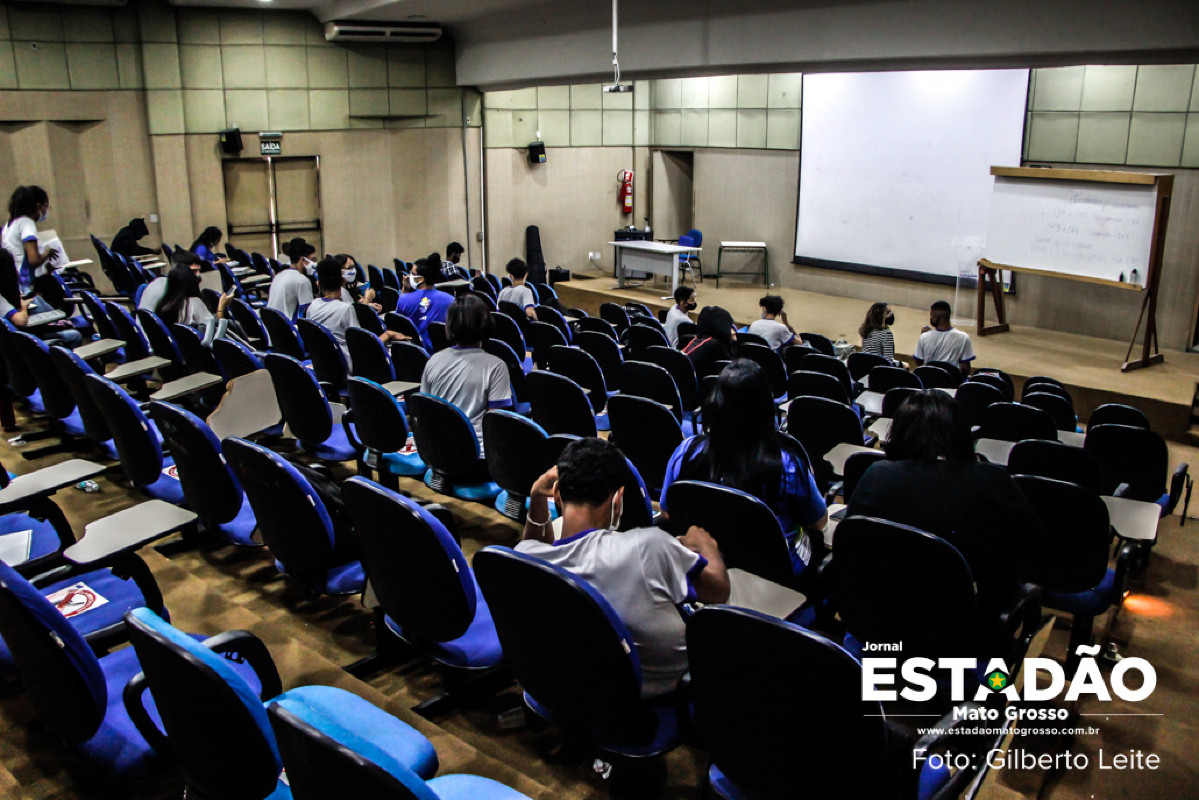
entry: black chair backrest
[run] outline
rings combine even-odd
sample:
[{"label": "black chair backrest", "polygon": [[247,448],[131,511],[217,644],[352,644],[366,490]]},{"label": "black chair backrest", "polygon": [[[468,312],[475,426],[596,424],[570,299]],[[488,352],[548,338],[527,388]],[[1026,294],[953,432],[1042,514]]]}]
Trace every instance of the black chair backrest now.
[{"label": "black chair backrest", "polygon": [[961,365],[946,361],[933,360],[926,362],[926,366],[930,366],[939,368],[945,371],[953,378],[955,386],[962,381],[963,377],[960,366]]},{"label": "black chair backrest", "polygon": [[117,338],[125,341],[124,349],[128,361],[133,361],[148,357],[151,353],[150,344],[130,313],[126,308],[112,301],[105,301],[104,305],[109,318],[117,332]]},{"label": "black chair backrest", "polygon": [[461,637],[474,620],[477,600],[468,563],[457,543],[441,522],[420,505],[365,478],[353,476],[343,484],[343,493],[362,552],[363,566],[382,608],[416,642],[446,642]]},{"label": "black chair backrest", "polygon": [[527,374],[525,381],[526,390],[531,404],[533,419],[550,434],[568,433],[580,436],[596,436],[596,424],[592,407],[581,387],[568,377],[551,372],[540,370]]},{"label": "black chair backrest", "polygon": [[913,372],[921,381],[922,385],[927,389],[935,389],[939,388],[950,389],[956,388],[961,380],[940,365],[926,364],[915,368]]},{"label": "black chair backrest", "polygon": [[269,340],[269,335],[259,315],[250,305],[240,298],[233,298],[229,304],[229,308],[232,318],[242,330],[252,344],[256,346],[265,348]]},{"label": "black chair backrest", "polygon": [[1022,388],[1022,399],[1032,394],[1051,394],[1059,396],[1073,406],[1073,400],[1071,392],[1059,383],[1051,383],[1045,378],[1037,378],[1025,382]]},{"label": "black chair backrest", "polygon": [[[567,571],[505,548],[487,547],[474,556],[475,573],[490,608],[505,656],[522,688],[568,726],[590,729],[607,738],[646,739],[645,732],[656,724],[640,701],[640,668],[636,649],[628,630],[605,599],[591,586]],[[540,608],[537,625],[529,625],[528,608]]]},{"label": "black chair backrest", "polygon": [[1070,400],[1056,393],[1042,392],[1033,392],[1022,396],[1022,404],[1032,406],[1046,412],[1053,420],[1058,430],[1065,431],[1074,431],[1078,425]]},{"label": "black chair backrest", "polygon": [[1021,390],[1026,392],[1029,386],[1040,385],[1046,384],[1056,386],[1064,389],[1065,385],[1059,380],[1050,376],[1039,375],[1026,378],[1023,385],[1025,389]]},{"label": "black chair backrest", "polygon": [[478,275],[470,280],[470,286],[473,291],[485,294],[491,297],[493,303],[497,297],[496,290],[486,276],[482,275]]},{"label": "black chair backrest", "polygon": [[821,372],[798,370],[791,373],[788,377],[788,397],[792,399],[803,396],[824,397],[847,405],[851,402],[842,384],[836,377]]},{"label": "black chair backrest", "polygon": [[153,355],[166,359],[172,363],[159,369],[160,375],[169,380],[182,376],[188,372],[182,352],[166,324],[156,314],[144,309],[138,309],[136,313],[138,322],[150,343]]},{"label": "black chair backrest", "polygon": [[603,334],[617,341],[619,337],[615,327],[610,323],[600,318],[587,316],[588,317],[579,317],[575,325],[576,333],[585,331]]},{"label": "black chair backrest", "polygon": [[810,456],[814,473],[824,489],[834,477],[831,466],[823,456],[836,445],[842,443],[861,446],[864,438],[860,420],[849,406],[825,398],[815,397],[801,397],[791,401],[788,409],[787,432],[798,440]]},{"label": "black chair backrest", "polygon": [[834,346],[831,340],[826,336],[812,332],[804,332],[799,334],[802,341],[809,346],[821,353],[830,356],[835,356],[836,354]]},{"label": "black chair backrest", "polygon": [[157,438],[151,431],[148,420],[133,399],[118,385],[98,375],[84,375],[84,380],[99,411],[104,417],[113,436],[113,440],[125,474],[135,486],[150,486],[159,479],[163,464],[162,450]]},{"label": "black chair backrest", "polygon": [[212,353],[217,363],[220,373],[227,382],[241,376],[264,368],[260,358],[252,351],[241,343],[227,337],[215,339],[212,344]]},{"label": "black chair backrest", "polygon": [[995,373],[985,372],[977,372],[970,377],[969,382],[983,383],[992,386],[1001,392],[1004,402],[1011,402],[1014,398],[1014,391],[1008,383],[1003,377]]},{"label": "black chair backrest", "polygon": [[398,332],[407,336],[413,341],[419,344],[421,340],[419,331],[411,319],[393,310],[387,311],[384,315],[384,323],[387,329]]},{"label": "black chair backrest", "polygon": [[19,356],[25,363],[32,375],[39,390],[46,413],[59,420],[65,419],[75,409],[76,403],[68,385],[50,359],[49,347],[44,341],[23,331],[9,331],[4,328]]},{"label": "black chair backrest", "polygon": [[1111,424],[1135,427],[1150,430],[1151,426],[1146,414],[1138,408],[1123,404],[1109,403],[1100,405],[1092,412],[1088,421],[1088,428]]},{"label": "black chair backrest", "polygon": [[429,359],[429,355],[420,344],[419,337],[412,341],[394,341],[389,343],[388,351],[396,379],[409,382],[420,382],[424,368]]},{"label": "black chair backrest", "polygon": [[1077,484],[1098,494],[1102,487],[1102,473],[1099,461],[1082,447],[1076,447],[1057,441],[1036,439],[1017,442],[1011,449],[1008,460],[1008,470],[1013,474],[1032,475]]},{"label": "black chair backrest", "polygon": [[662,367],[645,361],[629,360],[622,364],[620,370],[620,392],[624,394],[649,398],[669,407],[679,421],[682,422],[682,403],[677,386],[669,372]]},{"label": "black chair backrest", "polygon": [[992,404],[986,408],[979,433],[979,437],[1015,442],[1025,439],[1056,439],[1057,428],[1052,417],[1041,409],[1018,403],[1002,402]]},{"label": "black chair backrest", "polygon": [[511,317],[501,312],[493,312],[491,316],[494,329],[492,337],[505,342],[522,361],[526,356],[528,349],[521,326]]},{"label": "black chair backrest", "polygon": [[642,318],[635,318],[634,323],[625,329],[621,336],[622,342],[627,345],[629,357],[636,358],[642,352],[652,346],[660,346],[669,347],[669,342],[663,332],[642,322]]},{"label": "black chair backrest", "polygon": [[1076,593],[1095,589],[1106,576],[1112,534],[1106,505],[1097,493],[1076,484],[1044,477],[1017,474],[1015,479],[1042,522],[1042,537],[1034,546],[1029,574],[1019,576],[1021,580],[1033,583],[1050,592]]},{"label": "black chair backrest", "polygon": [[[380,289],[376,294],[375,302],[379,304],[385,313],[394,312],[398,305],[398,302],[401,294],[399,290],[388,285]],[[385,269],[383,274],[386,276],[392,272]]]},{"label": "black chair backrest", "polygon": [[429,341],[434,353],[449,347],[450,343],[445,322],[429,322],[427,326],[427,330]]},{"label": "black chair backrest", "polygon": [[684,438],[679,422],[671,410],[663,404],[647,398],[618,394],[609,399],[608,410],[611,432],[610,439],[636,467],[652,493],[657,497],[664,483],[666,469],[671,457]]},{"label": "black chair backrest", "polygon": [[332,418],[327,399],[319,386],[316,376],[293,357],[277,353],[268,353],[264,360],[265,366],[270,375],[282,416],[294,435],[302,442],[321,443],[328,439],[332,432]]},{"label": "black chair backrest", "polygon": [[82,359],[66,348],[56,346],[49,349],[50,360],[68,387],[80,416],[86,436],[93,442],[98,444],[112,439],[112,434],[107,421],[91,394],[84,376],[95,372]]},{"label": "black chair backrest", "polygon": [[509,411],[494,410],[485,412],[482,423],[485,455],[489,474],[494,482],[520,503],[513,517],[523,520],[524,504],[534,482],[553,465],[548,446],[548,434],[540,425],[525,417]]},{"label": "black chair backrest", "polygon": [[1083,447],[1099,460],[1103,478],[1102,494],[1113,494],[1121,482],[1130,485],[1124,496],[1152,503],[1167,491],[1169,455],[1165,440],[1157,433],[1143,428],[1125,425],[1105,424],[1088,428]]},{"label": "black chair backrest", "polygon": [[131,614],[126,617],[129,640],[133,646],[189,795],[247,800],[268,796],[277,786],[280,761],[275,751],[274,738],[263,708],[254,709],[248,704],[257,700],[244,690],[241,694],[212,666]]},{"label": "black chair backrest", "polygon": [[549,349],[547,367],[551,371],[569,378],[586,390],[593,413],[598,414],[602,412],[607,402],[607,386],[598,363],[587,352],[575,347],[556,345]]},{"label": "black chair backrest", "polygon": [[174,404],[151,400],[150,412],[166,446],[172,453],[183,492],[189,506],[205,520],[218,524],[228,522],[236,517],[242,506],[243,492],[222,456],[219,441],[206,423],[190,412]]},{"label": "black chair backrest", "polygon": [[911,396],[924,390],[909,387],[897,387],[888,390],[884,395],[882,407],[882,417],[893,418],[901,405]]},{"label": "black chair backrest", "polygon": [[547,369],[550,348],[556,345],[566,346],[568,343],[561,330],[552,324],[538,321],[530,321],[528,325],[527,343],[532,353],[534,362],[538,368],[542,370]]},{"label": "black chair backrest", "polygon": [[255,513],[263,541],[288,575],[310,590],[320,592],[326,584],[329,567],[334,566],[334,527],[327,508],[308,480],[291,464],[281,456],[259,445],[229,436],[222,443],[222,449],[230,467],[242,486]]},{"label": "black chair backrest", "polygon": [[890,362],[885,357],[873,353],[855,352],[848,356],[846,363],[852,378],[856,381],[862,382],[873,368],[881,366],[889,366]]},{"label": "black chair backrest", "polygon": [[517,402],[527,402],[527,391],[525,385],[525,374],[522,363],[513,350],[503,341],[496,339],[486,339],[482,345],[484,351],[501,359],[507,368],[513,394]]},{"label": "black chair backrest", "polygon": [[769,344],[765,337],[745,331],[738,331],[736,345],[739,346],[745,344],[749,344],[769,347]]},{"label": "black chair backrest", "polygon": [[880,450],[854,453],[846,460],[844,468],[842,495],[844,503],[849,504],[853,492],[865,471],[876,462],[886,460],[886,454]]},{"label": "black chair backrest", "polygon": [[462,411],[445,400],[425,393],[413,393],[405,399],[411,416],[409,421],[418,451],[423,461],[437,472],[448,476],[477,474],[479,461],[479,443],[473,427]]},{"label": "black chair backrest", "polygon": [[381,271],[384,287],[389,288],[399,293],[401,289],[399,274],[395,269],[387,269],[385,266]]},{"label": "black chair backrest", "polygon": [[599,365],[604,375],[606,384],[611,387],[618,387],[620,378],[619,374],[620,366],[624,359],[617,342],[606,335],[589,331],[583,330],[576,333],[575,338],[575,344],[581,349],[589,353]]},{"label": "black chair backrest", "polygon": [[497,311],[507,316],[511,319],[521,328],[522,332],[526,330],[529,318],[524,308],[514,302],[502,300],[497,300]]},{"label": "black chair backrest", "polygon": [[1005,394],[1009,400],[1014,399],[1015,393],[1015,387],[1013,379],[1005,372],[997,368],[981,366],[975,368],[974,372],[972,376],[985,374],[997,376],[1006,386]]},{"label": "black chair backrest", "polygon": [[679,351],[668,347],[653,346],[640,353],[639,360],[658,365],[665,369],[674,380],[682,402],[684,411],[692,411],[698,409],[701,403],[695,369],[690,359]]},{"label": "black chair backrest", "polygon": [[694,338],[698,333],[698,327],[695,322],[687,321],[680,321],[676,329],[676,333],[678,340],[677,348],[681,349],[685,346],[684,339],[689,337]]},{"label": "black chair backrest", "polygon": [[756,363],[764,370],[769,380],[773,397],[778,398],[787,395],[787,374],[781,357],[766,345],[739,342],[737,348],[737,357],[747,359]]},{"label": "black chair backrest", "polygon": [[551,324],[558,328],[568,343],[571,341],[572,335],[570,327],[567,323],[562,313],[550,306],[542,305],[538,305],[534,308],[538,321]]},{"label": "black chair backrest", "polygon": [[867,388],[871,391],[885,394],[889,389],[905,387],[917,389],[923,389],[923,385],[918,377],[902,368],[890,366],[876,366],[867,375]]},{"label": "black chair backrest", "polygon": [[282,312],[265,306],[260,311],[260,318],[269,335],[271,352],[278,353],[303,361],[307,358],[306,354],[293,324]]},{"label": "black chair backrest", "polygon": [[631,324],[628,313],[623,306],[616,303],[606,302],[600,305],[599,313],[600,318],[610,324],[620,333]]},{"label": "black chair backrest", "polygon": [[368,304],[355,302],[353,307],[358,324],[364,329],[377,336],[382,334],[385,330],[385,326],[377,313]]},{"label": "black chair backrest", "polygon": [[363,377],[380,384],[396,380],[395,371],[388,350],[382,343],[377,335],[363,328],[351,328],[346,330],[345,334],[354,376]]},{"label": "black chair backrest", "polygon": [[971,380],[963,383],[957,389],[955,397],[968,422],[972,426],[981,426],[987,409],[991,405],[995,403],[1004,402],[1004,393],[995,386],[979,381]]},{"label": "black chair backrest", "polygon": [[854,516],[842,520],[837,529],[831,591],[834,607],[852,635],[860,642],[901,644],[904,657],[977,657],[980,637],[976,592],[972,572],[962,555],[945,540],[916,528],[873,518]]},{"label": "black chair backrest", "polygon": [[855,395],[853,379],[845,362],[835,357],[826,355],[822,353],[804,355],[799,361],[800,369],[810,371],[822,372],[838,379],[846,392],[851,398]]},{"label": "black chair backrest", "polygon": [[103,305],[92,292],[80,291],[76,293],[83,299],[87,314],[96,330],[102,338],[115,339],[121,339],[107,312]]},{"label": "black chair backrest", "polygon": [[184,364],[188,373],[202,372],[216,375],[220,373],[213,351],[205,347],[198,331],[189,326],[176,323],[171,326],[171,333],[183,357]]},{"label": "black chair backrest", "polygon": [[330,331],[321,324],[306,319],[299,319],[296,324],[303,344],[311,359],[313,371],[320,382],[329,385],[339,394],[343,391],[348,375],[348,368],[345,355]]},{"label": "black chair backrest", "polygon": [[347,384],[347,391],[352,418],[357,438],[362,445],[379,453],[392,453],[400,451],[407,443],[409,432],[406,418],[398,402],[389,392],[376,382],[358,377],[351,377]]},{"label": "black chair backrest", "polygon": [[27,398],[31,396],[37,391],[37,382],[25,359],[21,357],[15,343],[14,329],[7,320],[0,324],[0,354],[3,358],[8,386],[16,396]]},{"label": "black chair backrest", "polygon": [[[749,610],[727,606],[709,606],[699,610],[687,624],[687,646],[691,677],[690,690],[697,733],[716,766],[745,797],[794,797],[796,775],[810,776],[822,785],[836,785],[845,797],[885,797],[900,796],[888,782],[890,758],[886,724],[879,703],[862,699],[862,668],[845,650],[814,632]],[[819,692],[795,692],[794,686],[819,684]],[[797,728],[796,719],[807,721]]]},{"label": "black chair backrest", "polygon": [[727,567],[742,569],[781,584],[790,583],[793,575],[793,566],[787,541],[777,517],[763,501],[745,492],[719,485],[690,480],[674,481],[667,490],[667,503],[670,509],[672,527],[680,533],[686,532],[692,525],[700,526],[709,532],[718,543]]}]

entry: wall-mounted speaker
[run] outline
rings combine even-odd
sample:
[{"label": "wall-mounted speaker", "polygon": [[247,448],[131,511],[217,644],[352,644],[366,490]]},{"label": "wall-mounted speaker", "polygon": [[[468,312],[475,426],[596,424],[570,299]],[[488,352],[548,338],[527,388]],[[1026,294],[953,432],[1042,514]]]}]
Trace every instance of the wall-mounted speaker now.
[{"label": "wall-mounted speaker", "polygon": [[243,147],[241,132],[238,128],[231,128],[220,132],[219,137],[221,149],[225,154],[236,155],[242,151]]},{"label": "wall-mounted speaker", "polygon": [[539,141],[529,143],[528,148],[529,152],[528,157],[531,164],[541,164],[546,162],[546,150],[544,142]]}]

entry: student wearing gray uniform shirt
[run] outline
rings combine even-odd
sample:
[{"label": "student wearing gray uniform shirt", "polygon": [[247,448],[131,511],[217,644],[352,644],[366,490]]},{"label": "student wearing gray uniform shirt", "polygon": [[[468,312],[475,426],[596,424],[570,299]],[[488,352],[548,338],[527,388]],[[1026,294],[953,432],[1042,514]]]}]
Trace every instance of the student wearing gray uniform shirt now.
[{"label": "student wearing gray uniform shirt", "polygon": [[491,327],[490,313],[485,303],[475,295],[464,294],[451,304],[446,315],[446,333],[452,346],[435,353],[425,366],[421,379],[421,392],[442,398],[462,411],[470,421],[482,446],[482,417],[487,410],[511,408],[513,404],[511,386],[506,365],[502,360],[484,351],[481,346]]},{"label": "student wearing gray uniform shirt", "polygon": [[[701,528],[693,526],[679,538],[655,527],[618,531],[624,503],[625,458],[616,447],[596,438],[585,438],[568,444],[556,466],[541,476],[531,489],[530,507],[518,551],[566,569],[598,590],[612,606],[632,635],[642,669],[642,698],[649,698],[673,692],[688,668],[684,622],[678,606],[686,602],[725,603],[731,594],[728,574],[714,538]],[[555,541],[549,518],[548,501],[551,496],[562,515],[561,537]]]},{"label": "student wearing gray uniform shirt", "polygon": [[697,306],[697,299],[695,295],[695,291],[692,287],[680,286],[674,290],[675,305],[669,309],[663,326],[666,332],[670,347],[678,347],[678,327],[683,322],[690,322],[689,312],[694,310]]},{"label": "student wearing gray uniform shirt", "polygon": [[[352,363],[346,342],[346,331],[351,328],[361,327],[352,303],[345,300],[348,296],[345,291],[342,264],[336,257],[328,257],[317,263],[316,274],[321,296],[309,305],[305,318],[321,325],[330,331],[346,359],[347,366],[352,369]],[[382,343],[404,340],[410,338],[398,332],[387,330],[378,337]]]},{"label": "student wearing gray uniform shirt", "polygon": [[527,267],[524,261],[518,258],[513,258],[506,264],[506,271],[513,281],[512,285],[501,290],[498,295],[498,302],[511,302],[523,309],[528,318],[536,318],[535,312],[536,298],[531,288],[526,285]]},{"label": "student wearing gray uniform shirt", "polygon": [[748,332],[763,337],[776,352],[792,344],[803,344],[791,327],[783,310],[784,302],[782,296],[768,295],[760,299],[759,303],[762,315],[760,319],[753,322],[748,328]]}]

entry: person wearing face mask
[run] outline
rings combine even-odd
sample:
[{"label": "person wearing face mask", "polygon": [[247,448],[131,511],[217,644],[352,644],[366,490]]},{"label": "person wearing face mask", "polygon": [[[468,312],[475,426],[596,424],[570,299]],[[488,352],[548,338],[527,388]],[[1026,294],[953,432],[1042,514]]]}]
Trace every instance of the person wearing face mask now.
[{"label": "person wearing face mask", "polygon": [[784,301],[781,296],[773,295],[768,295],[760,298],[761,318],[750,324],[747,332],[763,337],[768,343],[771,348],[777,352],[790,345],[803,343],[789,323],[784,310]]},{"label": "person wearing face mask", "polygon": [[945,301],[937,301],[930,306],[930,324],[922,328],[922,332],[913,353],[913,359],[917,366],[932,361],[942,361],[957,364],[963,376],[968,375],[970,371],[970,362],[975,359],[970,335],[951,326],[951,305]]},{"label": "person wearing face mask", "polygon": [[861,352],[869,353],[882,356],[890,361],[894,361],[894,338],[891,327],[894,323],[894,314],[886,302],[877,302],[871,306],[859,331],[862,341]]},{"label": "person wearing face mask", "polygon": [[[650,698],[673,692],[688,668],[684,622],[678,606],[697,600],[706,604],[727,602],[730,591],[729,577],[715,540],[704,529],[694,526],[679,538],[654,527],[618,531],[623,510],[626,463],[617,447],[597,438],[584,438],[569,443],[555,466],[541,476],[532,487],[529,512],[518,551],[563,568],[592,585],[612,606],[632,635],[642,669],[642,698]],[[548,501],[552,497],[561,515],[561,537],[556,540],[549,520]]]},{"label": "person wearing face mask", "polygon": [[33,291],[34,278],[46,274],[47,265],[59,255],[59,251],[51,246],[39,251],[36,223],[47,219],[51,203],[47,193],[40,185],[17,186],[11,197],[9,205],[9,218],[0,231],[3,247],[9,252],[17,269],[21,295],[26,295]]},{"label": "person wearing face mask", "polygon": [[694,288],[680,285],[674,292],[675,305],[669,309],[664,323],[664,327],[671,347],[677,347],[678,341],[678,327],[680,323],[692,321],[688,312],[692,311],[698,306]]},{"label": "person wearing face mask", "polygon": [[316,249],[302,238],[294,238],[284,248],[292,263],[290,267],[279,271],[272,280],[268,296],[267,306],[283,313],[290,319],[295,320],[300,306],[310,304],[314,298],[312,277],[315,273],[316,262],[311,258]]},{"label": "person wearing face mask", "polygon": [[[330,332],[345,356],[347,364],[352,370],[352,363],[346,340],[346,333],[348,329],[361,327],[352,303],[345,299],[344,277],[342,265],[336,257],[325,257],[316,266],[317,282],[322,295],[310,304],[306,313],[306,319],[323,326]],[[383,344],[393,341],[401,341],[409,338],[398,332],[387,330],[378,337]]]},{"label": "person wearing face mask", "polygon": [[400,296],[396,311],[412,320],[420,333],[423,345],[430,354],[434,351],[427,330],[431,322],[445,322],[448,310],[454,299],[451,295],[436,288],[436,284],[441,277],[441,265],[439,260],[419,259],[416,263],[413,273],[408,276],[408,281],[413,290]]}]

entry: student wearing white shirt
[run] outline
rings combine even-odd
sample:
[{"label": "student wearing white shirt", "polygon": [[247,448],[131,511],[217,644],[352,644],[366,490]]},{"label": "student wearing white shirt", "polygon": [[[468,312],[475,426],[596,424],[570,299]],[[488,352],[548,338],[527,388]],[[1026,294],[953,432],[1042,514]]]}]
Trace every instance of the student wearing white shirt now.
[{"label": "student wearing white shirt", "polygon": [[27,294],[33,290],[34,278],[45,273],[47,263],[53,260],[60,252],[51,246],[39,252],[36,222],[43,221],[48,217],[50,202],[47,192],[38,185],[18,186],[12,194],[8,208],[9,218],[0,231],[3,246],[11,255],[18,274],[21,294]]},{"label": "student wearing white shirt", "polygon": [[918,366],[933,361],[940,361],[957,364],[963,375],[969,374],[970,366],[969,362],[975,359],[970,335],[950,325],[951,315],[951,305],[944,301],[937,301],[930,308],[930,325],[924,327],[913,354],[913,359]]},{"label": "student wearing white shirt", "polygon": [[531,319],[536,319],[535,305],[536,299],[532,289],[526,285],[527,267],[524,261],[518,258],[512,258],[504,268],[512,280],[512,285],[504,288],[499,292],[497,302],[510,302],[522,308],[527,316]]},{"label": "student wearing white shirt", "polygon": [[748,332],[763,337],[774,351],[780,351],[783,347],[795,344],[803,344],[790,325],[783,310],[784,302],[782,296],[768,295],[760,298],[761,319],[755,321],[748,327]]},{"label": "student wearing white shirt", "polygon": [[692,311],[698,306],[694,288],[680,285],[674,292],[675,305],[669,309],[664,324],[664,328],[671,347],[678,347],[678,328],[680,323],[692,321],[688,312]]},{"label": "student wearing white shirt", "polygon": [[267,303],[268,307],[280,311],[293,321],[296,317],[299,307],[311,303],[314,297],[312,283],[309,276],[314,273],[315,263],[311,257],[315,252],[315,248],[300,237],[290,241],[285,249],[292,262],[289,268],[282,270],[276,274],[271,283]]},{"label": "student wearing white shirt", "polygon": [[[309,305],[305,318],[321,325],[330,331],[345,356],[347,365],[352,365],[346,341],[346,330],[360,327],[352,302],[345,301],[343,284],[344,280],[342,263],[335,257],[328,257],[321,260],[316,267],[317,280],[321,295]],[[405,340],[409,338],[398,332],[389,330],[378,336],[382,343]]]},{"label": "student wearing white shirt", "polygon": [[232,293],[221,295],[215,315],[210,311],[201,298],[199,281],[200,257],[189,252],[184,254],[166,276],[165,291],[155,313],[168,326],[176,323],[200,329],[206,346],[224,334],[228,317],[227,307],[233,298]]}]

